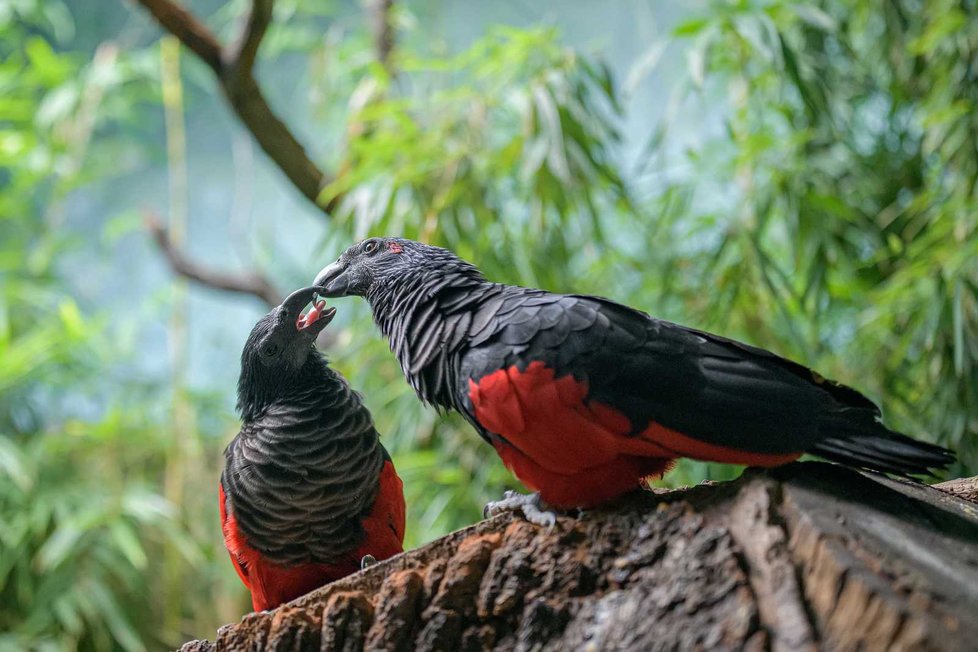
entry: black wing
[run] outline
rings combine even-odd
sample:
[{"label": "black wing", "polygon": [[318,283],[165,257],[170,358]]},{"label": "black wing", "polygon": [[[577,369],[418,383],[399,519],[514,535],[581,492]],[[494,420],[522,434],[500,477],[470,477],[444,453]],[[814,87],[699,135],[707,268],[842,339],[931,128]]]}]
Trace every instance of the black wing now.
[{"label": "black wing", "polygon": [[569,374],[589,385],[588,399],[613,407],[629,418],[635,435],[654,422],[703,442],[754,453],[777,454],[811,451],[837,461],[902,473],[924,473],[928,466],[944,466],[952,459],[944,449],[915,441],[886,429],[879,421],[880,408],[856,390],[827,379],[808,368],[763,349],[712,334],[652,318],[645,313],[599,297],[557,294],[508,286],[490,304],[488,314],[478,314],[470,331],[471,347],[462,364],[462,384],[513,364],[522,369],[537,360],[554,369],[558,377]]}]

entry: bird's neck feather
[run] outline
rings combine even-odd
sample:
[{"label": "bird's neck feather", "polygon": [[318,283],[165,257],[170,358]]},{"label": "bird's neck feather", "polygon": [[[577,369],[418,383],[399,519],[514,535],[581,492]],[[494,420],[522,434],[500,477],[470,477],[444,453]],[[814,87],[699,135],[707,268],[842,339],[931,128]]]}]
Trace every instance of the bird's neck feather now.
[{"label": "bird's neck feather", "polygon": [[[264,404],[254,416],[244,416],[244,427],[226,450],[222,483],[235,512],[237,525],[250,545],[270,560],[286,566],[309,562],[330,563],[358,545],[364,537],[359,521],[370,510],[379,490],[379,476],[386,457],[368,412],[357,395],[340,375],[329,368],[324,357],[313,351],[300,373],[299,382],[293,382]],[[297,522],[309,527],[296,527]]]},{"label": "bird's neck feather", "polygon": [[304,398],[311,392],[315,392],[321,388],[323,383],[331,382],[335,374],[329,367],[326,357],[314,349],[309,354],[302,367],[287,374],[278,373],[273,369],[262,367],[260,362],[251,362],[248,368],[244,368],[239,380],[237,408],[243,421],[247,422],[259,417],[274,403],[287,403],[291,400]]},{"label": "bird's neck feather", "polygon": [[[464,337],[456,337],[455,329],[460,327],[458,320],[449,318],[440,308],[446,296],[460,292],[478,293],[481,287],[493,286],[476,271],[475,275],[468,270],[420,269],[389,280],[373,288],[367,295],[376,324],[388,341],[407,379],[423,401],[447,408],[452,407],[455,384],[454,365],[448,364],[464,345]],[[425,334],[440,332],[438,338],[441,343],[460,342],[453,347],[447,344],[425,347]],[[437,365],[441,366],[440,373],[433,368]]]}]

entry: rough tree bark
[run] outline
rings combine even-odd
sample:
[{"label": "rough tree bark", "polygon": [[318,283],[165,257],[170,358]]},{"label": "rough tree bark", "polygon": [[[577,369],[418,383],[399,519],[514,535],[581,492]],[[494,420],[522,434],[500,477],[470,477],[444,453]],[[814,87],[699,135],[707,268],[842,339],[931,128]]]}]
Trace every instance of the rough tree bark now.
[{"label": "rough tree bark", "polygon": [[734,482],[666,492],[637,494],[611,507],[562,518],[549,532],[508,514],[479,523],[318,590],[272,612],[251,614],[219,631],[216,642],[192,641],[181,649],[187,652],[257,650],[461,649],[548,650],[578,649],[973,650],[978,647],[978,505],[954,494],[821,463],[803,463],[764,472],[750,471]]}]

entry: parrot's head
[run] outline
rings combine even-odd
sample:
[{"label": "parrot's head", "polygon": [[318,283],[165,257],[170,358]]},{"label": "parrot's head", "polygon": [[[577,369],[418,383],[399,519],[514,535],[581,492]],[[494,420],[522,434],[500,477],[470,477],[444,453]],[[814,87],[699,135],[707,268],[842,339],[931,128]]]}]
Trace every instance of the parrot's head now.
[{"label": "parrot's head", "polygon": [[241,373],[238,386],[238,409],[244,415],[252,413],[304,381],[307,364],[321,364],[321,356],[314,353],[316,336],[334,319],[336,308],[326,308],[326,301],[318,296],[318,287],[307,287],[294,292],[257,322],[244,347],[241,359]]},{"label": "parrot's head", "polygon": [[462,260],[446,249],[406,239],[389,237],[379,237],[364,240],[348,248],[337,260],[320,271],[312,285],[318,286],[320,294],[327,297],[354,296],[370,296],[375,292],[401,284],[427,278],[439,278],[451,273],[480,281],[484,280],[480,272],[472,265]]}]

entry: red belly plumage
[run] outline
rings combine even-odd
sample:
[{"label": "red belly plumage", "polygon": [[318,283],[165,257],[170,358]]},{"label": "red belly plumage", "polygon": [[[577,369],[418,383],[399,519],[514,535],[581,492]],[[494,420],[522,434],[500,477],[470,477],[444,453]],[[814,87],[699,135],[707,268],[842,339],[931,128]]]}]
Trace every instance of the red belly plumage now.
[{"label": "red belly plumage", "polygon": [[267,560],[256,550],[250,547],[238,527],[233,515],[227,513],[223,487],[219,487],[220,514],[226,546],[239,577],[251,592],[253,608],[257,611],[271,609],[329,583],[360,570],[361,557],[370,554],[380,561],[402,552],[405,523],[405,508],[402,483],[390,461],[386,461],[381,473],[379,491],[370,514],[362,522],[365,533],[363,543],[355,550],[343,556],[332,564],[306,564],[295,566],[283,566]]},{"label": "red belly plumage", "polygon": [[777,466],[797,459],[802,453],[769,454],[744,451],[705,442],[652,422],[639,435],[630,435],[632,427],[628,418],[613,407],[586,399],[588,386],[568,375],[556,379],[554,371],[539,361],[533,361],[522,372],[515,366],[499,370],[469,383],[469,397],[473,405],[476,420],[489,431],[501,436],[505,441],[496,441],[495,446],[507,467],[530,488],[540,492],[542,500],[559,507],[587,507],[606,502],[641,486],[649,476],[660,476],[670,468],[675,458],[681,457],[757,466]]}]

